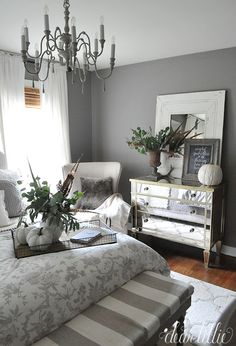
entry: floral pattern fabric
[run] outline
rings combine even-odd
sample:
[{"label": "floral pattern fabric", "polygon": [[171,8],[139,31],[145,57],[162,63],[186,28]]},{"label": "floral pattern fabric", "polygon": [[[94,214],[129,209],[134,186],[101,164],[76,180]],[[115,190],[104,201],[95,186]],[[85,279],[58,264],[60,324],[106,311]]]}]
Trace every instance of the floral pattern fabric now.
[{"label": "floral pattern fabric", "polygon": [[157,253],[149,247],[133,238],[123,234],[117,234],[117,243],[113,244],[72,250],[19,259],[15,259],[11,233],[9,231],[0,233],[0,346],[17,346],[30,345],[57,328],[62,324],[72,318],[92,304],[110,293],[138,274],[146,270],[155,271],[165,275],[169,275],[169,269],[165,260]]}]

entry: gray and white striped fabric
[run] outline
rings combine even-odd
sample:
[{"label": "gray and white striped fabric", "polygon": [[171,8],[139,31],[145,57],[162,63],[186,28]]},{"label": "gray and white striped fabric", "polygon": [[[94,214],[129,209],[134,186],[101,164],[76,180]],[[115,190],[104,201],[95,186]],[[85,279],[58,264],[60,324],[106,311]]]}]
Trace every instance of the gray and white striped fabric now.
[{"label": "gray and white striped fabric", "polygon": [[76,317],[33,345],[36,346],[104,346],[129,346],[144,345],[146,341],[152,337],[160,328],[181,306],[193,293],[193,287],[187,284],[153,272],[145,271],[134,278],[97,303],[91,306]]}]

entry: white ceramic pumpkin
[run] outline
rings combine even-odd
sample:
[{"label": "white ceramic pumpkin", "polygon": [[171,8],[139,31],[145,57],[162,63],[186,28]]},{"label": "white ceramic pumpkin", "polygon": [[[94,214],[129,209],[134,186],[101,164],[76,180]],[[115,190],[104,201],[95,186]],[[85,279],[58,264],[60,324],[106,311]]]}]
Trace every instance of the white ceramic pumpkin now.
[{"label": "white ceramic pumpkin", "polygon": [[218,185],[221,183],[223,176],[221,167],[217,165],[211,164],[205,164],[207,165],[203,165],[199,170],[198,175],[198,179],[201,184],[209,186]]},{"label": "white ceramic pumpkin", "polygon": [[26,238],[28,234],[31,230],[35,228],[35,226],[27,226],[29,227],[19,226],[21,227],[17,228],[16,233],[16,239],[18,242],[18,243],[23,245],[27,244],[27,242]]},{"label": "white ceramic pumpkin", "polygon": [[28,234],[26,238],[27,242],[30,247],[39,247],[43,245],[50,245],[52,242],[53,236],[51,231],[46,228],[41,227],[37,227],[35,226]]}]

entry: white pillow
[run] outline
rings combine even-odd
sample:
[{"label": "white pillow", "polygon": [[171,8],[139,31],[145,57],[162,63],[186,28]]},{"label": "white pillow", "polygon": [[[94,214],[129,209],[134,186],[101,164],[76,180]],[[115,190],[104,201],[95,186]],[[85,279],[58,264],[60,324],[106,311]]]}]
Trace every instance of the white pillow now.
[{"label": "white pillow", "polygon": [[14,171],[6,169],[0,169],[0,180],[6,180],[15,182],[16,183],[19,179],[20,181],[20,177],[18,173]]},{"label": "white pillow", "polygon": [[5,192],[2,190],[0,190],[0,227],[2,227],[10,224],[11,222],[9,218],[8,213],[5,207],[5,200],[4,202]]}]

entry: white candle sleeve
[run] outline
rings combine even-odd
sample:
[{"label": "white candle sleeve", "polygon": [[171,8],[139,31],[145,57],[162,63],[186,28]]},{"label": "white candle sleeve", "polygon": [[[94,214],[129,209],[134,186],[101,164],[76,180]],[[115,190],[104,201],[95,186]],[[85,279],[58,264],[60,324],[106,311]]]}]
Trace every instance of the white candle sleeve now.
[{"label": "white candle sleeve", "polygon": [[76,42],[76,27],[73,25],[71,28],[72,42]]},{"label": "white candle sleeve", "polygon": [[115,45],[114,42],[111,46],[111,58],[115,58]]},{"label": "white candle sleeve", "polygon": [[26,43],[27,42],[29,42],[29,37],[28,28],[26,25],[24,28],[24,34]]},{"label": "white candle sleeve", "polygon": [[21,50],[26,50],[26,44],[25,39],[25,35],[21,35]]},{"label": "white candle sleeve", "polygon": [[94,43],[94,51],[97,52],[98,52],[98,40],[99,39],[95,38]]},{"label": "white candle sleeve", "polygon": [[44,17],[44,24],[45,30],[49,30],[49,18],[48,14],[45,14]]},{"label": "white candle sleeve", "polygon": [[105,38],[104,33],[104,24],[101,24],[100,27],[100,40],[104,40],[104,36]]}]

